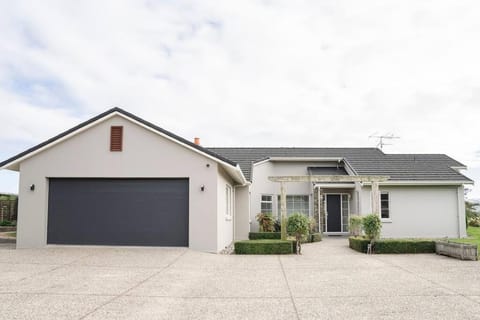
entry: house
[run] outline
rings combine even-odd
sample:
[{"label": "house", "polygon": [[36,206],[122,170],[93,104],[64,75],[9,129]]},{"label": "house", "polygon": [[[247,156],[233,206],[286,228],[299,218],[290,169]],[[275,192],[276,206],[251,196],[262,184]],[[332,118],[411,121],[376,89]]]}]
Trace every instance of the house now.
[{"label": "house", "polygon": [[247,239],[249,231],[258,229],[255,219],[257,213],[266,211],[279,216],[283,201],[287,215],[297,211],[315,218],[321,231],[331,235],[348,234],[348,217],[376,212],[382,217],[384,237],[465,237],[463,186],[473,182],[459,172],[466,167],[446,155],[386,154],[375,148],[206,148],[176,135],[119,108],[113,108],[1,163],[0,168],[20,172],[17,241],[17,248],[42,247],[48,244],[166,246],[186,246],[200,251],[219,252],[237,239]]}]

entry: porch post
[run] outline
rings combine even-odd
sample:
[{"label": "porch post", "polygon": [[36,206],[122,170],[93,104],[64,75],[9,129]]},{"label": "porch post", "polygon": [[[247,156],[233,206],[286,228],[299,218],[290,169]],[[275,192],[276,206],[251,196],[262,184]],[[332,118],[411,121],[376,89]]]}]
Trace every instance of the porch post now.
[{"label": "porch post", "polygon": [[322,234],[323,234],[323,228],[321,218],[321,203],[322,201],[321,196],[321,192],[320,187],[317,187],[317,199],[318,205],[317,203],[318,226],[318,232]]},{"label": "porch post", "polygon": [[380,207],[379,209],[380,203],[380,198],[379,185],[378,181],[372,181],[371,189],[372,209],[372,213],[380,216]]},{"label": "porch post", "polygon": [[286,197],[285,182],[280,182],[280,190],[281,194],[280,198],[281,228],[281,239],[286,241],[287,237],[287,231],[286,229],[287,225],[286,202]]}]

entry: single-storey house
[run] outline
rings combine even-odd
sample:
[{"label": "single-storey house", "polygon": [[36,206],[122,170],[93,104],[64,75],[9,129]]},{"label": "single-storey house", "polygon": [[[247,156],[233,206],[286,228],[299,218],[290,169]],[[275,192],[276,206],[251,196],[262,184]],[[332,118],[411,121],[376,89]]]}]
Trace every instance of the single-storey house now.
[{"label": "single-storey house", "polygon": [[184,246],[203,251],[219,252],[236,240],[248,238],[248,232],[259,230],[255,217],[259,212],[269,212],[278,217],[283,206],[287,215],[298,212],[315,218],[319,230],[328,235],[348,235],[348,218],[353,215],[364,215],[374,212],[382,216],[382,237],[466,237],[464,205],[464,185],[474,182],[460,173],[466,166],[443,154],[386,154],[376,148],[206,148],[176,135],[119,108],[113,108],[1,163],[0,168],[20,172],[17,241],[17,248],[40,247],[50,244],[163,246]]}]

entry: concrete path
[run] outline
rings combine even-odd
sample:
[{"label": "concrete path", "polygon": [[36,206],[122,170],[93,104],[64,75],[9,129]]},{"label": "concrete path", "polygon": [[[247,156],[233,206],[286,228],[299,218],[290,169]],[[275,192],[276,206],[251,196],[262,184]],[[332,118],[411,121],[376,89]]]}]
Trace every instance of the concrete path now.
[{"label": "concrete path", "polygon": [[0,319],[266,319],[480,319],[480,263],[453,259],[434,255],[384,255],[368,256],[349,250],[345,238],[330,238],[319,243],[304,245],[302,256],[254,256],[216,255],[175,248],[59,247],[14,250],[11,245],[0,245]]}]

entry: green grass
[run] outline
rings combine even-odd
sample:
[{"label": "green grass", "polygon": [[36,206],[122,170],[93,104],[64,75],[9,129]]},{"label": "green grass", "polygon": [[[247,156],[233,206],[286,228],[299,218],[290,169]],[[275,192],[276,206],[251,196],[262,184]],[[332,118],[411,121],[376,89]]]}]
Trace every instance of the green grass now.
[{"label": "green grass", "polygon": [[459,243],[476,244],[480,249],[480,227],[473,227],[469,226],[467,230],[468,238],[456,239],[449,239],[450,241]]}]

